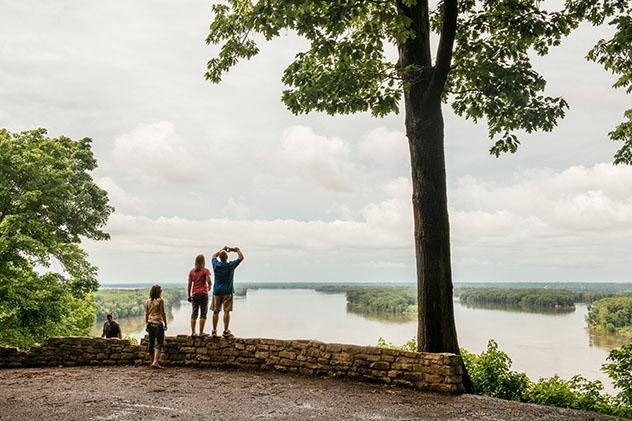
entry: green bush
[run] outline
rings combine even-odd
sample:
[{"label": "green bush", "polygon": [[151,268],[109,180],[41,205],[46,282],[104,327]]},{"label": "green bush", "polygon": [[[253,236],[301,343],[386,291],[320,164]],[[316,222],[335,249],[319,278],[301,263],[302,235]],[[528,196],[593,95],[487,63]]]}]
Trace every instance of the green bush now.
[{"label": "green bush", "polygon": [[612,350],[607,358],[608,363],[604,364],[602,368],[613,381],[615,387],[619,389],[620,392],[617,397],[621,403],[632,407],[632,342],[618,349]]},{"label": "green bush", "polygon": [[487,349],[479,355],[472,354],[461,348],[461,354],[475,389],[480,394],[493,397],[510,400],[523,401],[523,396],[530,382],[526,374],[512,371],[510,369],[512,362],[508,355],[504,352],[499,350],[497,343],[493,340],[488,340]]},{"label": "green bush", "polygon": [[[616,397],[606,393],[600,381],[590,381],[578,374],[567,381],[556,376],[543,378],[536,382],[530,381],[526,374],[510,370],[512,362],[506,353],[498,349],[497,343],[490,339],[484,352],[478,355],[461,350],[461,355],[476,392],[482,395],[543,405],[597,412],[615,416],[632,418],[632,343],[612,351],[602,368],[613,379],[614,385],[621,391]],[[381,338],[378,341],[378,347],[416,351],[417,345],[414,337],[403,346],[392,345]]]},{"label": "green bush", "polygon": [[402,346],[395,345],[387,341],[383,338],[381,336],[378,340],[377,347],[381,348],[390,349],[397,349],[409,352],[417,352],[417,343],[415,338],[412,338]]}]

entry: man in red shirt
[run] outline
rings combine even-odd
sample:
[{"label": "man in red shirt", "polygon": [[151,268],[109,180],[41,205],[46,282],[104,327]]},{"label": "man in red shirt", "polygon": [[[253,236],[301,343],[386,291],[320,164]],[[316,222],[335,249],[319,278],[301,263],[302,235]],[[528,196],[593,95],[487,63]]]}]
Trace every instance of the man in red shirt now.
[{"label": "man in red shirt", "polygon": [[208,336],[204,333],[204,329],[207,316],[209,300],[209,291],[211,287],[211,278],[210,271],[205,268],[205,260],[204,256],[200,254],[195,258],[195,267],[189,272],[188,281],[188,286],[187,291],[189,296],[188,300],[192,303],[191,328],[191,335],[195,337],[195,328],[199,312],[199,336]]}]

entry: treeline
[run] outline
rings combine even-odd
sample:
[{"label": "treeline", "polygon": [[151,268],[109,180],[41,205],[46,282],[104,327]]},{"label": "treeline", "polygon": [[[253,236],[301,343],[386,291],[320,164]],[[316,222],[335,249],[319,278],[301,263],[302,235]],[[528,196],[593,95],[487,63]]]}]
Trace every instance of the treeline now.
[{"label": "treeline", "polygon": [[599,300],[594,302],[589,306],[586,320],[589,325],[597,330],[611,332],[615,332],[632,337],[632,293],[628,293]]},{"label": "treeline", "polygon": [[471,305],[478,305],[507,306],[521,308],[551,308],[574,309],[575,296],[571,291],[565,290],[533,289],[509,289],[487,288],[466,288],[457,292],[461,303]]},{"label": "treeline", "polygon": [[416,288],[404,287],[357,287],[347,289],[346,296],[348,305],[356,310],[367,312],[401,314],[413,313],[416,312],[417,296]]},{"label": "treeline", "polygon": [[[475,306],[516,309],[539,312],[554,311],[572,311],[575,303],[584,302],[588,303],[614,295],[612,291],[581,290],[573,291],[561,289],[531,288],[486,288],[459,288],[455,290],[455,294],[463,304]],[[417,310],[417,295],[415,287],[407,286],[370,286],[354,287],[346,285],[338,285],[332,286],[327,285],[319,287],[321,291],[340,292],[346,292],[348,306],[354,310],[370,313],[402,314],[413,315]]]},{"label": "treeline", "polygon": [[[111,313],[117,318],[140,316],[145,314],[145,304],[149,294],[149,288],[141,289],[101,289],[96,292],[94,297],[95,305],[97,309],[97,321],[105,320],[107,314]],[[181,300],[186,300],[187,296],[185,288],[165,288],[162,295],[168,312],[172,307],[179,304]]]}]

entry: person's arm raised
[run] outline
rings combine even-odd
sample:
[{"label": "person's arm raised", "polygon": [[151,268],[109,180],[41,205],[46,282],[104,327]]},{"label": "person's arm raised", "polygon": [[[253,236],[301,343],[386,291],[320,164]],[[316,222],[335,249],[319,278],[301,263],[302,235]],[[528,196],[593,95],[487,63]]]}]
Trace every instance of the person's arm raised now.
[{"label": "person's arm raised", "polygon": [[240,248],[238,247],[234,247],[233,250],[238,254],[238,258],[243,261],[244,260],[244,256]]},{"label": "person's arm raised", "polygon": [[224,246],[224,247],[215,252],[211,257],[211,259],[219,258],[218,257],[220,252],[223,251],[228,251],[229,249],[229,247],[228,246]]}]

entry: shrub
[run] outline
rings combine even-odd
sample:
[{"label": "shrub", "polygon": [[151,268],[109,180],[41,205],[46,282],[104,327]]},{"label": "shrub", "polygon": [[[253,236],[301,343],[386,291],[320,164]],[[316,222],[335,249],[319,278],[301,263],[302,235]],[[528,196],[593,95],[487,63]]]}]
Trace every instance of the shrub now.
[{"label": "shrub", "polygon": [[417,343],[415,338],[412,338],[402,346],[395,345],[387,341],[383,338],[381,336],[378,340],[377,347],[381,348],[392,349],[397,349],[410,352],[417,352]]},{"label": "shrub", "polygon": [[610,363],[607,363],[602,366],[602,370],[606,372],[611,379],[613,380],[614,386],[620,390],[620,392],[617,396],[621,403],[632,407],[632,343],[631,343],[621,347],[621,348],[612,350],[607,358]]},{"label": "shrub", "polygon": [[497,343],[493,340],[489,340],[486,350],[479,355],[473,354],[461,348],[461,354],[476,392],[486,396],[496,397],[502,399],[522,401],[524,393],[530,382],[526,374],[509,370],[512,364],[511,360],[507,354],[499,350]]},{"label": "shrub", "polygon": [[[613,379],[614,385],[621,391],[616,397],[606,393],[600,381],[591,381],[579,375],[574,376],[568,381],[557,376],[542,378],[536,382],[531,382],[525,373],[520,373],[510,370],[512,362],[508,355],[499,349],[495,340],[489,339],[486,350],[479,355],[474,354],[461,349],[461,355],[476,392],[482,395],[509,400],[513,400],[558,407],[597,412],[622,417],[632,418],[632,343],[611,352],[602,368]],[[377,347],[416,351],[417,347],[415,337],[402,346],[398,346],[379,338]]]}]

